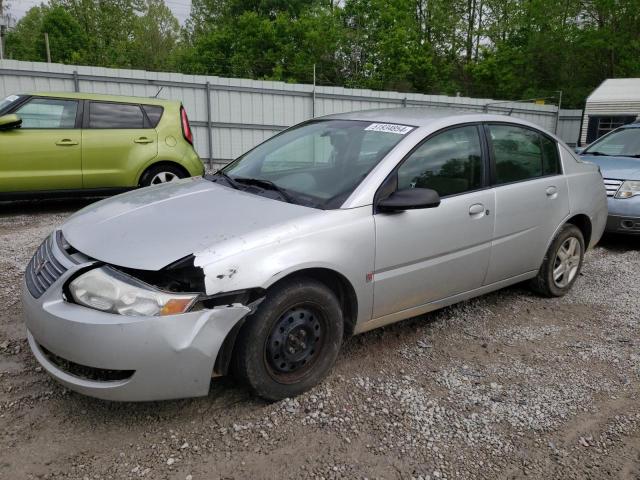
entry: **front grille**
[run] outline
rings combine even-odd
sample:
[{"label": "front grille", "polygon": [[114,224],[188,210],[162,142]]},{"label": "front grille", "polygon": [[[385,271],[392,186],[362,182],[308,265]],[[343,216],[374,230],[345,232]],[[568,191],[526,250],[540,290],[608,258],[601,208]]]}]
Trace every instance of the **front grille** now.
[{"label": "front grille", "polygon": [[607,196],[611,197],[615,195],[624,181],[621,180],[604,178],[604,183],[606,188]]},{"label": "front grille", "polygon": [[118,370],[97,368],[79,364],[61,357],[51,352],[38,343],[38,346],[48,360],[61,370],[69,374],[82,379],[105,382],[114,381],[121,381],[132,377],[135,372],[134,370]]},{"label": "front grille", "polygon": [[54,236],[49,236],[39,247],[27,267],[25,274],[27,288],[34,298],[39,298],[67,269],[64,265],[57,260],[52,253]]}]

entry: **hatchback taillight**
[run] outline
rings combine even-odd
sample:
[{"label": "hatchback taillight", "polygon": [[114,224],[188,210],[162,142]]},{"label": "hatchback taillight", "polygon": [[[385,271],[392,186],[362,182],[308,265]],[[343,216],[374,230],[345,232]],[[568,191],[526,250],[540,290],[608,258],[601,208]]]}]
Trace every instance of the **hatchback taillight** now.
[{"label": "hatchback taillight", "polygon": [[189,143],[193,145],[193,136],[192,132],[187,115],[186,110],[182,106],[180,111],[181,117],[182,131],[184,137]]}]

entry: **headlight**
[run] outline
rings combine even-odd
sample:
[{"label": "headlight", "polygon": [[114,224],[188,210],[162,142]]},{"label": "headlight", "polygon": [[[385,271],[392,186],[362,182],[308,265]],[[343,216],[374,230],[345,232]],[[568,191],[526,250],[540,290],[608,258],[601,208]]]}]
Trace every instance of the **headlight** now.
[{"label": "headlight", "polygon": [[623,199],[632,197],[636,195],[640,195],[640,181],[632,181],[628,180],[623,182],[616,194],[615,198]]},{"label": "headlight", "polygon": [[162,316],[182,313],[188,310],[197,298],[199,294],[176,294],[159,290],[141,281],[108,267],[103,267],[90,270],[74,279],[69,285],[69,290],[75,301],[79,304],[106,312],[130,316]]}]

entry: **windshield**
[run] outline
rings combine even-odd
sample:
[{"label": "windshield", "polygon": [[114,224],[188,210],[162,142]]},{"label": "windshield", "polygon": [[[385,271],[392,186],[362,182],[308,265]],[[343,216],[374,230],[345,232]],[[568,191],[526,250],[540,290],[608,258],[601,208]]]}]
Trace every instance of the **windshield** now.
[{"label": "windshield", "polygon": [[344,120],[326,120],[309,122],[293,128],[265,142],[224,168],[219,175],[226,176],[230,187],[239,188],[263,189],[271,194],[277,190],[281,200],[313,207],[326,209],[339,208],[364,178],[414,127],[394,124]]},{"label": "windshield", "polygon": [[11,95],[0,101],[0,114],[2,114],[7,110],[9,110],[9,107],[20,99],[21,97],[17,95]]},{"label": "windshield", "polygon": [[623,156],[640,157],[640,128],[624,128],[613,132],[599,140],[595,142],[584,151],[583,154],[600,155]]}]

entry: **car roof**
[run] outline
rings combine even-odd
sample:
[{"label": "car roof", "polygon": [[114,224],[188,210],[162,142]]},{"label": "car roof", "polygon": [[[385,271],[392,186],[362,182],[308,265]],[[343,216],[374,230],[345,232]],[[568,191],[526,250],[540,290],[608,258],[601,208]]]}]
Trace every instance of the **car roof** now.
[{"label": "car roof", "polygon": [[146,97],[130,96],[122,96],[101,94],[85,93],[57,92],[33,92],[25,94],[41,97],[65,98],[104,101],[131,103],[135,103],[151,105],[158,105],[179,104],[179,101]]},{"label": "car roof", "polygon": [[440,122],[446,119],[450,120],[451,125],[468,122],[487,122],[492,121],[516,123],[532,127],[541,130],[545,130],[540,126],[519,118],[510,116],[481,113],[476,113],[460,112],[459,110],[422,107],[406,107],[402,108],[379,109],[329,115],[320,118],[325,119],[337,119],[370,121],[409,125],[419,127],[426,127],[433,123]]},{"label": "car roof", "polygon": [[634,122],[634,123],[624,125],[620,128],[640,128],[640,122]]}]

